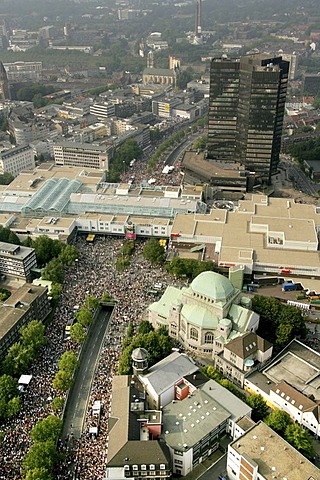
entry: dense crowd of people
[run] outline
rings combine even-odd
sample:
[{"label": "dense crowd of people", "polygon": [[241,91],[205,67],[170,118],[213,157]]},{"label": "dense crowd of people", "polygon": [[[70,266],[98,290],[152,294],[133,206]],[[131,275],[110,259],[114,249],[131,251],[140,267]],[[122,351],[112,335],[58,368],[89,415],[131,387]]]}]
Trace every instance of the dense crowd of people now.
[{"label": "dense crowd of people", "polygon": [[[74,305],[82,306],[87,295],[99,298],[106,292],[118,300],[112,315],[94,380],[84,430],[80,440],[76,439],[72,442],[72,457],[66,449],[66,460],[57,473],[56,479],[70,479],[76,470],[77,479],[104,478],[108,446],[108,427],[107,422],[110,406],[111,384],[113,376],[116,372],[122,344],[129,321],[135,326],[144,318],[147,305],[154,301],[148,292],[157,281],[165,284],[170,282],[169,274],[160,267],[155,269],[143,257],[142,252],[145,242],[138,239],[130,266],[123,272],[116,271],[115,264],[124,242],[124,238],[98,237],[94,244],[87,244],[81,236],[75,244],[79,251],[79,260],[66,271],[62,294],[52,322],[48,326],[46,334],[48,341],[30,372],[33,376],[30,386],[22,396],[22,408],[19,414],[2,425],[1,430],[5,435],[0,447],[0,455],[3,460],[0,464],[0,480],[22,479],[21,463],[32,442],[29,434],[35,423],[52,413],[52,399],[59,394],[52,388],[52,383],[60,356],[68,348],[77,348],[71,342],[64,339],[64,329],[66,324],[75,314]],[[103,406],[98,436],[89,435],[92,404],[95,399],[100,399]]]}]

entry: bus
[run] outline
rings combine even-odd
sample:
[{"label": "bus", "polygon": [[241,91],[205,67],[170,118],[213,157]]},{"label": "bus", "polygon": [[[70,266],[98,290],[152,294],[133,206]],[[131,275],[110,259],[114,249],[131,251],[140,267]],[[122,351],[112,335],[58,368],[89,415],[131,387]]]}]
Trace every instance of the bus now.
[{"label": "bus", "polygon": [[88,234],[86,238],[86,242],[89,243],[94,243],[95,238],[95,234]]}]

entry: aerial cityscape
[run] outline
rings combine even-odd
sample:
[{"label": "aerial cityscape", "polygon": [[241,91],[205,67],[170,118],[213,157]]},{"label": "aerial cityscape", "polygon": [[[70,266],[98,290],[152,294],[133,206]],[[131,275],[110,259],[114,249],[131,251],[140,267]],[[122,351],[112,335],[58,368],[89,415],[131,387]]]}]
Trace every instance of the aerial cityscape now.
[{"label": "aerial cityscape", "polygon": [[320,12],[318,0],[55,0],[0,0],[0,480],[230,480],[320,480]]}]

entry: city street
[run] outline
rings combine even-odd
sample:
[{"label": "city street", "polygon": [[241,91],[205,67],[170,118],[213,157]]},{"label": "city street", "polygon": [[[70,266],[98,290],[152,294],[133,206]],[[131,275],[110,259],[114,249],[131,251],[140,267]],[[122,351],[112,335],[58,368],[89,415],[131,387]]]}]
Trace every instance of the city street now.
[{"label": "city street", "polygon": [[107,309],[102,309],[99,313],[89,332],[87,339],[80,356],[80,366],[76,375],[75,381],[69,395],[64,418],[64,426],[62,435],[62,439],[71,438],[78,440],[81,436],[84,422],[87,410],[88,401],[90,396],[91,386],[100,352],[108,326],[112,312],[111,308]]}]

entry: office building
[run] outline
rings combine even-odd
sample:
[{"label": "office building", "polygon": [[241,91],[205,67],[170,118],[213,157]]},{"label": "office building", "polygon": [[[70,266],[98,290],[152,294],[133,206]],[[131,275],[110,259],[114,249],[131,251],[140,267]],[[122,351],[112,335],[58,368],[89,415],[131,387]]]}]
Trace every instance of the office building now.
[{"label": "office building", "polygon": [[256,172],[263,181],[270,182],[271,175],[276,173],[279,160],[280,146],[289,68],[289,62],[285,61],[280,57],[271,58],[266,55],[249,55],[237,59],[221,58],[214,58],[211,63],[208,138],[208,157],[211,161],[228,162],[240,162],[247,170]]},{"label": "office building", "polygon": [[34,248],[31,248],[4,242],[0,242],[0,270],[1,274],[8,275],[24,279],[25,280],[29,280],[31,275],[31,270],[37,266],[37,262]]},{"label": "office building", "polygon": [[7,73],[8,80],[13,82],[26,81],[37,81],[41,80],[42,76],[42,62],[29,62],[20,61],[12,63],[5,63],[4,67]]},{"label": "office building", "polygon": [[35,157],[33,149],[28,145],[22,145],[15,147],[0,153],[0,174],[3,174],[5,172],[9,173],[15,177],[23,170],[33,170],[35,167]]},{"label": "office building", "polygon": [[113,149],[103,146],[97,146],[89,144],[83,144],[75,142],[60,142],[53,146],[54,157],[56,165],[62,165],[89,168],[94,168],[104,170],[109,170],[109,152]]}]

